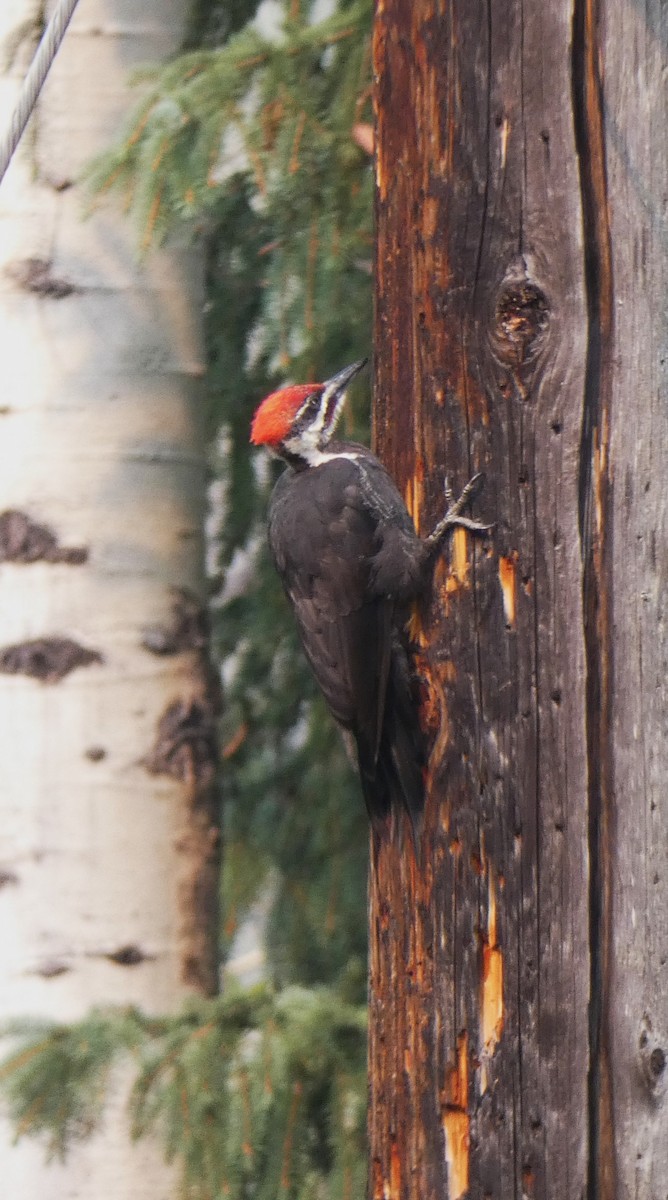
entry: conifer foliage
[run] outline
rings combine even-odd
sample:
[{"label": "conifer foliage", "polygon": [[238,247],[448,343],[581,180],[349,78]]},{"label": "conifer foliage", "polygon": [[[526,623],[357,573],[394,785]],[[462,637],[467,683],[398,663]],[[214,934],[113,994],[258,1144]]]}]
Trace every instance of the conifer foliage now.
[{"label": "conifer foliage", "polygon": [[[182,1163],[185,1194],[193,1200],[222,1196],[346,1200],[364,1191],[366,883],[367,826],[359,789],[312,683],[265,547],[264,514],[275,467],[248,447],[249,420],[261,397],[285,379],[321,379],[369,352],[371,331],[372,181],[369,152],[371,0],[284,0],[262,5],[258,0],[199,0],[186,51],[165,67],[143,74],[140,104],[125,135],[91,171],[94,196],[119,190],[136,225],[142,251],[168,235],[199,237],[206,247],[213,530],[218,551],[213,601],[215,646],[224,665],[223,788],[225,798],[224,951],[249,906],[269,883],[274,897],[268,932],[270,982],[250,992],[228,987],[221,999],[195,1004],[178,1017],[157,1020],[133,1011],[94,1014],[72,1027],[13,1026],[14,1049],[0,1075],[20,1132],[45,1135],[51,1152],[62,1155],[72,1139],[89,1134],[99,1118],[107,1076],[118,1054],[131,1055],[138,1067],[130,1108],[134,1136],[158,1123],[170,1155]],[[347,433],[361,433],[354,407]]]},{"label": "conifer foliage", "polygon": [[93,1014],[67,1028],[16,1024],[10,1032],[29,1038],[31,1043],[4,1062],[4,1086],[18,1130],[45,1136],[47,1154],[63,1157],[73,1140],[91,1135],[100,1120],[108,1077],[121,1051],[132,1055],[136,1070],[129,1106],[129,1121],[135,1138],[157,1127],[163,1135],[168,1156],[182,1163],[184,1194],[193,1200],[222,1196],[237,1200],[252,1196],[259,1199],[361,1196],[364,1185],[365,1096],[364,1075],[365,1019],[359,1008],[347,1005],[327,990],[288,988],[275,995],[266,986],[243,992],[231,988],[218,1000],[196,1004],[174,1018],[150,1018],[133,1009]]}]

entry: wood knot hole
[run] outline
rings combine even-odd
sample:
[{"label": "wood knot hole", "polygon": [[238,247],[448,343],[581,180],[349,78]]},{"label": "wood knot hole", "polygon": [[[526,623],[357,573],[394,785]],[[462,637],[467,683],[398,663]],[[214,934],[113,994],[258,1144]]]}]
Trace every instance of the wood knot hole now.
[{"label": "wood knot hole", "polygon": [[657,1078],[662,1075],[666,1065],[666,1056],[664,1051],[661,1047],[657,1047],[651,1052],[649,1062],[650,1070],[652,1075]]},{"label": "wood knot hole", "polygon": [[526,361],[536,349],[549,323],[549,303],[543,291],[535,284],[527,280],[507,282],[499,294],[495,315],[495,331],[498,354],[509,364],[518,365]]},{"label": "wood knot hole", "polygon": [[640,1062],[645,1080],[651,1094],[657,1099],[663,1096],[668,1081],[666,1075],[667,1056],[663,1045],[652,1029],[652,1023],[646,1014],[643,1022],[644,1026],[641,1031],[639,1039]]}]

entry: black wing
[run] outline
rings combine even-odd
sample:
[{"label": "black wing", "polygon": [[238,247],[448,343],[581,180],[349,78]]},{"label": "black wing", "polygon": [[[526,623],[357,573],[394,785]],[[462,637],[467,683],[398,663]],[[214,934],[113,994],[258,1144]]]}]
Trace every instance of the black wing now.
[{"label": "black wing", "polygon": [[381,734],[390,657],[394,603],[389,596],[375,594],[371,579],[371,566],[377,546],[377,522],[360,497],[355,463],[338,459],[315,470],[300,472],[286,471],[277,484],[270,507],[269,532],[271,551],[293,609],[306,656],[333,715],[344,728],[351,731],[374,762],[377,757]]},{"label": "black wing", "polygon": [[414,820],[422,802],[422,744],[406,659],[395,630],[397,603],[417,591],[421,545],[396,488],[378,461],[370,456],[361,460],[337,459],[314,470],[284,472],[275,489],[270,507],[269,532],[271,550],[293,608],[305,654],[334,717],[356,740],[364,795],[371,817],[384,816],[395,800],[408,808]]}]

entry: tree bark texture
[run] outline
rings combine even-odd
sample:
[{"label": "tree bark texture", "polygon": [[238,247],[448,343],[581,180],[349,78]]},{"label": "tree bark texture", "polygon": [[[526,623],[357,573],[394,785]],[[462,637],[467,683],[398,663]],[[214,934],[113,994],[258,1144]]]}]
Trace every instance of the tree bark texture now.
[{"label": "tree bark texture", "polygon": [[427,534],[443,511],[446,476],[456,493],[478,469],[488,478],[475,514],[497,524],[487,541],[457,531],[436,572],[433,593],[411,620],[424,723],[431,745],[424,827],[418,854],[399,825],[373,841],[370,883],[370,1194],[373,1200],[518,1199],[664,1200],[668,1192],[668,753],[666,746],[667,406],[667,17],[660,0],[559,0],[546,4],[378,0],[374,44],[377,145],[376,448],[399,482],[420,533]]},{"label": "tree bark texture", "polygon": [[[136,98],[128,82],[133,67],[175,53],[183,36],[188,7],[179,0],[80,0],[30,126],[0,191],[0,1019],[33,1016],[64,1022],[81,1017],[92,1005],[133,1004],[153,1012],[171,1011],[188,996],[216,990],[218,865],[215,723],[216,692],[208,670],[203,542],[206,478],[202,413],[201,271],[193,253],[171,248],[138,262],[135,233],[121,209],[102,204],[84,221],[87,192],[80,175],[93,156],[109,149]],[[44,1145],[25,1139],[13,1146],[14,1132],[0,1122],[3,1196],[76,1200],[82,1196],[164,1200],[176,1191],[175,1173],[151,1139],[133,1148],[120,1092],[107,1112],[104,1130],[62,1163],[44,1163]],[[0,80],[3,112],[10,113],[45,7],[35,0],[0,3],[0,41],[12,67]]]}]

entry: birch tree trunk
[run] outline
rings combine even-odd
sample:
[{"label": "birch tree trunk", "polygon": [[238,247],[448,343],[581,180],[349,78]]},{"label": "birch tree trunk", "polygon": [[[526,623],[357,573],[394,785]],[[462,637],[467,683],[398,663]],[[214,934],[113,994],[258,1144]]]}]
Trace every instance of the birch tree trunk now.
[{"label": "birch tree trunk", "polygon": [[[151,1012],[171,1009],[190,993],[216,990],[218,839],[214,788],[216,703],[207,661],[203,551],[205,472],[199,382],[205,366],[200,334],[201,278],[193,254],[168,251],[137,265],[133,232],[119,213],[99,208],[84,224],[80,169],[119,133],[119,123],[135,99],[127,85],[130,68],[178,50],[186,16],[183,0],[81,0],[29,130],[0,191],[0,929],[0,1019],[33,1014],[67,1021],[102,1003],[136,1004]],[[174,1182],[156,1147],[130,1148],[119,1111],[90,1145],[74,1150],[65,1165],[46,1166],[37,1145],[10,1147],[11,1131],[3,1129],[2,1191],[10,1200],[168,1197]],[[36,0],[4,0],[0,8],[0,44],[17,52],[1,83],[2,112],[10,113],[42,7]]]},{"label": "birch tree trunk", "polygon": [[406,834],[373,844],[370,892],[370,1193],[374,1200],[581,1200],[665,1200],[668,1176],[668,761],[667,717],[668,449],[667,25],[661,0],[560,0],[547,4],[378,0],[374,43],[377,137],[376,443],[425,533],[442,513],[445,475],[458,490],[476,469],[488,475],[476,515],[498,522],[491,541],[474,544],[459,530],[436,577],[432,597],[413,621],[431,750],[424,835],[416,858]]}]

